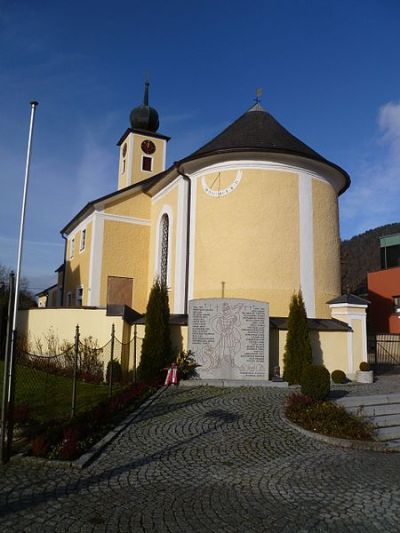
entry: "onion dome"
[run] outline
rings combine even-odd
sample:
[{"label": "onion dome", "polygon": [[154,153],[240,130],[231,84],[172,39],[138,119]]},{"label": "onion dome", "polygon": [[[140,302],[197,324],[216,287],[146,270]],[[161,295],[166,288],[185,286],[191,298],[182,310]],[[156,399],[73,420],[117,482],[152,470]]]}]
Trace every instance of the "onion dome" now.
[{"label": "onion dome", "polygon": [[148,82],[145,83],[144,98],[143,104],[133,109],[130,115],[130,120],[131,128],[135,130],[136,129],[142,130],[150,132],[156,132],[159,126],[159,119],[158,112],[152,107],[148,105],[149,84]]}]

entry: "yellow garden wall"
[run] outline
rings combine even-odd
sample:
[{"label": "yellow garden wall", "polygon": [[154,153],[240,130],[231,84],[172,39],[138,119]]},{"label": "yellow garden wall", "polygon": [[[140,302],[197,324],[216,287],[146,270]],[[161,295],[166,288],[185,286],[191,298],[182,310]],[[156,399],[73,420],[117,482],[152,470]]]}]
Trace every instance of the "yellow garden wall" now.
[{"label": "yellow garden wall", "polygon": [[81,340],[90,336],[97,341],[99,346],[106,344],[111,338],[111,326],[115,323],[116,337],[122,339],[123,321],[121,317],[114,317],[106,316],[106,311],[102,309],[77,309],[59,308],[57,309],[32,309],[24,311],[19,311],[17,324],[18,334],[27,335],[32,341],[34,337],[43,339],[51,328],[60,341],[74,342],[76,324],[80,326],[80,336]]}]

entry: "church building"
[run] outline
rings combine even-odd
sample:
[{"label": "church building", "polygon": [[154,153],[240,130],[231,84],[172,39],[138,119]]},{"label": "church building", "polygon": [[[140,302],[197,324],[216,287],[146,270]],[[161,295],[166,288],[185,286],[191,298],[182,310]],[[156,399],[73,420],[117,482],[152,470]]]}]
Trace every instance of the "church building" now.
[{"label": "church building", "polygon": [[269,302],[271,316],[287,316],[291,295],[301,287],[309,318],[330,318],[328,301],[340,295],[339,223],[337,198],[351,184],[348,174],[338,166],[326,160],[287,131],[258,102],[212,140],[193,153],[166,169],[165,165],[168,137],[158,132],[159,122],[158,112],[148,104],[148,83],[146,86],[143,104],[130,113],[130,125],[118,142],[120,152],[117,191],[90,202],[61,230],[66,242],[63,306],[103,306],[123,302],[142,314],[145,310],[149,291],[155,277],[160,277],[169,287],[171,314],[185,314],[189,299],[224,296],[254,299]]},{"label": "church building", "polygon": [[[149,86],[146,82],[143,104],[133,109],[130,115],[130,124],[118,142],[119,152],[118,181],[114,192],[89,202],[61,231],[66,243],[64,267],[59,270],[59,305],[64,308],[116,309],[121,305],[143,315],[154,279],[158,277],[168,285],[171,316],[180,317],[181,326],[186,324],[189,300],[204,298],[241,298],[268,302],[272,329],[285,330],[291,297],[301,287],[310,324],[317,331],[319,351],[324,343],[338,353],[338,339],[332,335],[326,342],[321,340],[321,332],[348,334],[355,331],[350,318],[361,312],[360,333],[365,325],[365,307],[360,301],[356,312],[344,296],[340,300],[340,242],[337,198],[350,186],[350,178],[342,168],[324,158],[285,129],[258,101],[224,130],[197,150],[166,168],[166,155],[169,137],[159,131],[159,115],[149,104]],[[332,366],[351,372],[354,365],[349,363],[349,341],[342,336],[339,344],[344,346],[344,363]],[[280,360],[285,338],[278,335],[276,361]],[[360,360],[367,357],[361,336],[357,343]]]}]

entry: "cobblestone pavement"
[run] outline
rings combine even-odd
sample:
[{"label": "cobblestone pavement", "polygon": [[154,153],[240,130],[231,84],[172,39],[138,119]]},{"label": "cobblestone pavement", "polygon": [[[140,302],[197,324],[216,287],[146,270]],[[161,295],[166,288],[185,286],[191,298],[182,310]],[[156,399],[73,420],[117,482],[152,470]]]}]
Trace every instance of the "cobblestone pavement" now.
[{"label": "cobblestone pavement", "polygon": [[77,531],[116,532],[275,532],[331,532],[400,532],[400,454],[388,454],[341,449],[317,441],[298,432],[287,425],[282,416],[282,406],[287,392],[281,389],[253,388],[222,389],[205,387],[168,389],[130,426],[106,449],[98,460],[82,471],[20,461],[0,468],[0,532],[73,532]]}]

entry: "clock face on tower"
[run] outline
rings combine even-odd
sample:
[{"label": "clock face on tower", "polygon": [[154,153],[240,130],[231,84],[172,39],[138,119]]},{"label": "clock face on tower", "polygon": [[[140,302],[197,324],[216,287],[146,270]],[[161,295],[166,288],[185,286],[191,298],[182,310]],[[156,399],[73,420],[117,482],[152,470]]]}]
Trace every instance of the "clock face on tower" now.
[{"label": "clock face on tower", "polygon": [[239,184],[241,180],[242,176],[242,171],[238,170],[234,176],[231,172],[222,174],[221,172],[212,173],[202,177],[202,185],[204,192],[213,197],[221,197],[225,196],[234,191]]},{"label": "clock face on tower", "polygon": [[149,139],[145,139],[141,144],[142,151],[147,154],[152,154],[155,152],[156,148],[155,144],[150,140]]}]

